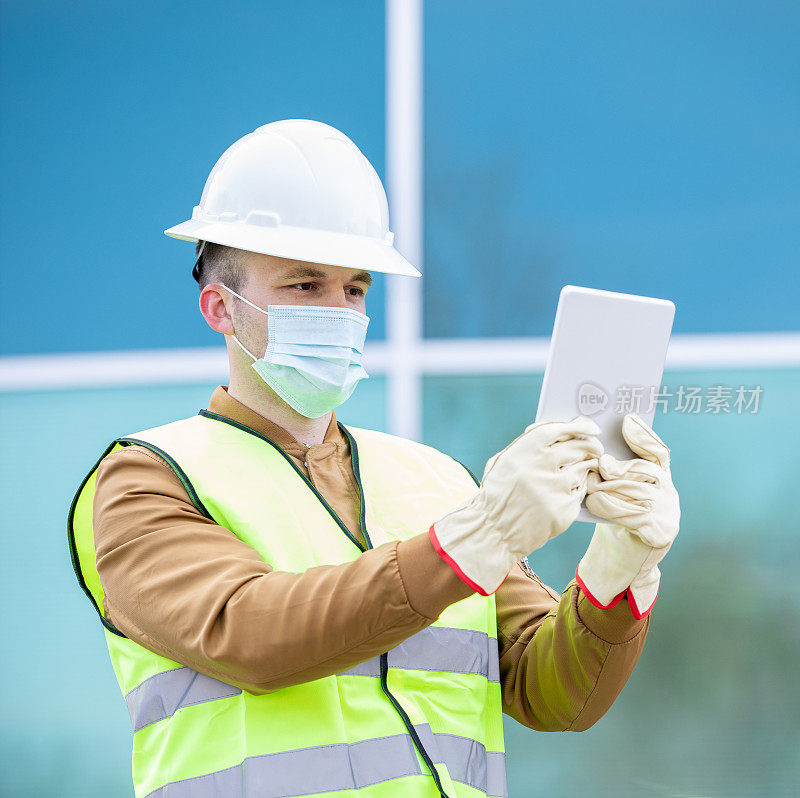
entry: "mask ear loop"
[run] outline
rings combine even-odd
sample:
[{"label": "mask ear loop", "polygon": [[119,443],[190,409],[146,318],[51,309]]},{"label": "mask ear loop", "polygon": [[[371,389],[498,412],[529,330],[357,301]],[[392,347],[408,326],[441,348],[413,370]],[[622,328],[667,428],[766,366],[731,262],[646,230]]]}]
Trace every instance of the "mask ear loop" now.
[{"label": "mask ear loop", "polygon": [[264,310],[234,291],[224,284],[218,283],[232,294],[250,306],[268,316],[268,311]]},{"label": "mask ear loop", "polygon": [[257,360],[251,352],[243,346],[243,344],[239,340],[235,333],[231,336],[238,345],[254,362]]},{"label": "mask ear loop", "polygon": [[[257,306],[224,284],[220,283],[221,286],[230,292],[230,293],[255,309],[269,316],[268,312]],[[258,360],[239,340],[235,333],[232,336],[234,340],[245,353],[254,361]]]}]

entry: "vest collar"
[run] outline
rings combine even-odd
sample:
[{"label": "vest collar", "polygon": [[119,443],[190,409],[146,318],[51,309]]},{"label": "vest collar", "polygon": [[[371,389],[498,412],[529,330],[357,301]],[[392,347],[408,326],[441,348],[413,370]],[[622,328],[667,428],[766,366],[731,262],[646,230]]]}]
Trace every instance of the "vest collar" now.
[{"label": "vest collar", "polygon": [[[287,430],[238,401],[228,393],[228,386],[220,385],[214,391],[207,406],[209,411],[232,420],[253,430],[277,444],[283,451],[302,460],[310,447],[300,442]],[[346,450],[348,442],[338,426],[334,411],[332,411],[331,418],[322,443],[316,445],[321,446],[333,443]]]}]

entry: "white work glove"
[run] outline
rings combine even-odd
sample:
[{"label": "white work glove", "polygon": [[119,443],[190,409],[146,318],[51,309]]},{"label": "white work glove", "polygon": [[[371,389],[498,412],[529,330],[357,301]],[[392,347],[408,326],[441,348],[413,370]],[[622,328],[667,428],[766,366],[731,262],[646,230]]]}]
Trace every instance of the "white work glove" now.
[{"label": "white work glove", "polygon": [[605,453],[598,460],[598,471],[589,474],[586,504],[589,511],[614,523],[598,523],[586,553],[576,568],[576,579],[593,604],[604,609],[615,605],[626,593],[634,616],[640,619],[650,612],[657,596],[660,579],[658,564],[669,550],[679,530],[680,510],[678,494],[672,482],[668,446],[634,413],[628,413],[623,420],[622,431],[627,444],[640,458],[621,461]]},{"label": "white work glove", "polygon": [[490,595],[500,586],[515,563],[562,532],[575,520],[586,492],[589,471],[597,468],[598,457],[604,451],[597,437],[600,431],[596,424],[586,417],[578,417],[569,422],[545,422],[529,425],[521,435],[487,462],[480,488],[471,500],[432,525],[429,532],[432,543],[442,558],[450,564],[463,581],[482,595]]}]

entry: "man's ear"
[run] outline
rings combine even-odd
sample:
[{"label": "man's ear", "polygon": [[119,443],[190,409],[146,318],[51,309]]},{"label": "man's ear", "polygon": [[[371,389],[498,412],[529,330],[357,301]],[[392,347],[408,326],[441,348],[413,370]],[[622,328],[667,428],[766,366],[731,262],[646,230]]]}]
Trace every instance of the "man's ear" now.
[{"label": "man's ear", "polygon": [[228,335],[234,334],[234,329],[228,307],[226,303],[231,302],[231,297],[219,283],[210,283],[203,288],[200,294],[199,301],[200,311],[209,326],[217,332]]}]

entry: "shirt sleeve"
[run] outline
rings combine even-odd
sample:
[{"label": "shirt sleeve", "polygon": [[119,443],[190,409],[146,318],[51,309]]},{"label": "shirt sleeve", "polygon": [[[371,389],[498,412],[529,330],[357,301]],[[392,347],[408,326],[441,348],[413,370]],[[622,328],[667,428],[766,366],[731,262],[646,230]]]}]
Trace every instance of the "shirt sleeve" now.
[{"label": "shirt sleeve", "polygon": [[540,731],[585,731],[605,714],[624,686],[643,649],[650,617],[635,620],[627,601],[621,601],[612,608],[600,609],[591,604],[573,578],[561,595],[543,583],[535,573],[528,574],[518,562],[496,593],[501,688],[504,712],[525,726]]},{"label": "shirt sleeve", "polygon": [[426,530],[408,540],[383,544],[344,564],[318,566],[299,573],[274,570],[255,549],[196,510],[178,477],[163,459],[143,447],[130,446],[106,456],[98,468],[93,511],[97,569],[104,589],[104,611],[109,621],[131,639],[151,651],[253,693],[264,693],[340,672],[392,648],[436,620],[446,606],[472,593],[432,549]]}]

